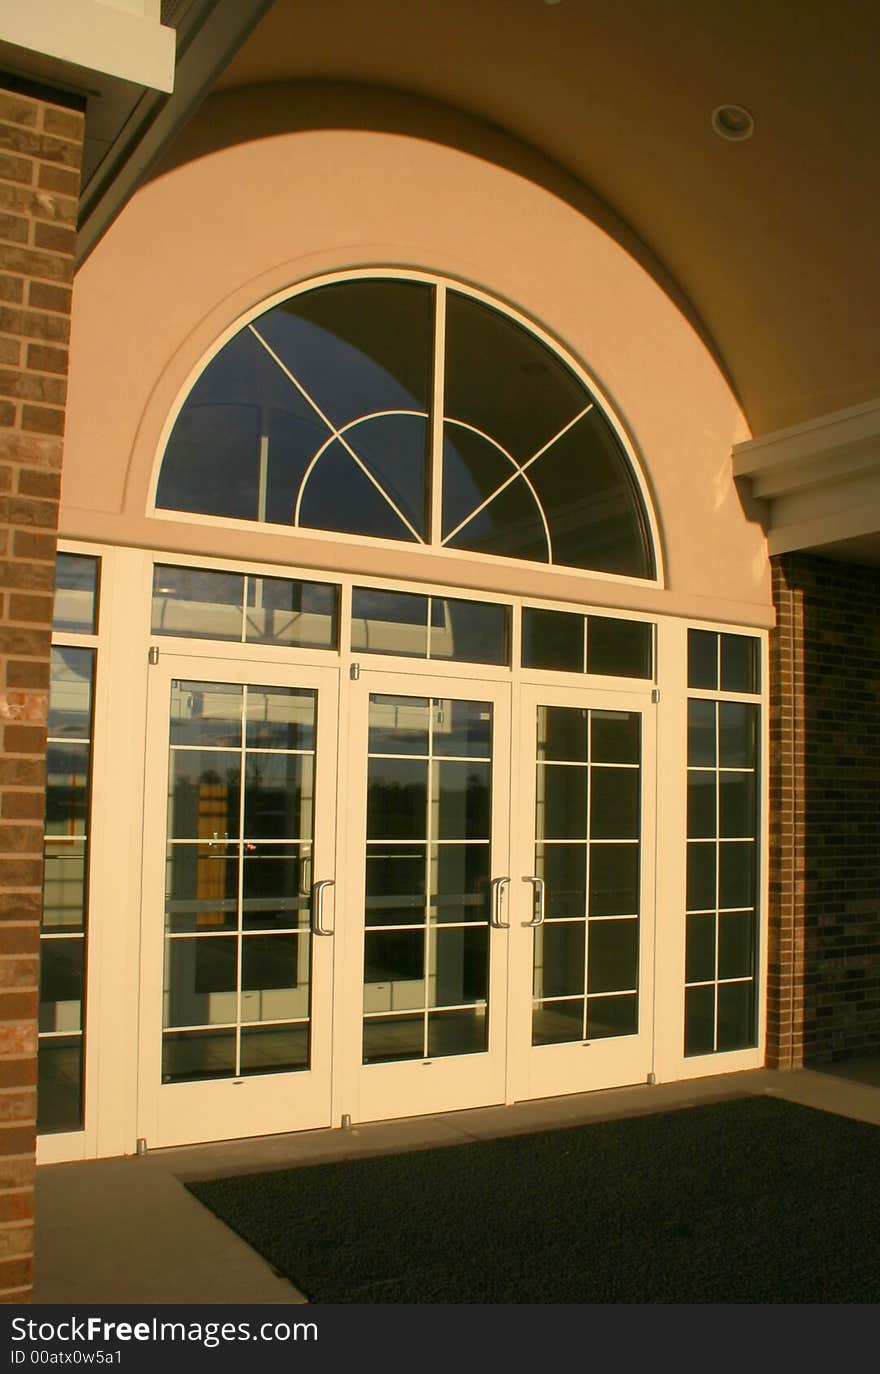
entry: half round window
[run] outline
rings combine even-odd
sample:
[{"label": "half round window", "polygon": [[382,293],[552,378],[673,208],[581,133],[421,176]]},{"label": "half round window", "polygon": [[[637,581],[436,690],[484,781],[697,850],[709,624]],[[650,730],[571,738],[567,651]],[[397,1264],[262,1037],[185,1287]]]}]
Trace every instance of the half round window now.
[{"label": "half round window", "polygon": [[215,355],[187,396],[168,440],[157,487],[157,508],[407,542],[642,578],[655,577],[655,562],[644,502],[623,444],[593,394],[569,364],[516,319],[470,294],[421,280],[371,277],[330,282],[291,296],[248,323]]}]

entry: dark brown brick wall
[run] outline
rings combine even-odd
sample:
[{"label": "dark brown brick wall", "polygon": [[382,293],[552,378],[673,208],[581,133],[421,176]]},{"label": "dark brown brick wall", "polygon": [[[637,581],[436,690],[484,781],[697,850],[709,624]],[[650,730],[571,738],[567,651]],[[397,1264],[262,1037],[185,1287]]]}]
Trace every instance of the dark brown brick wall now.
[{"label": "dark brown brick wall", "polygon": [[0,73],[0,730],[3,734],[0,755],[0,1302],[19,1302],[29,1298],[32,1273],[39,923],[42,897],[42,835],[50,625],[64,418],[73,260],[83,129],[83,114],[51,100],[6,88]]},{"label": "dark brown brick wall", "polygon": [[880,651],[880,571],[799,553],[772,560],[778,623],[771,644],[771,793],[770,970],[768,1011],[768,1064],[782,1066],[825,1062],[880,1053]]}]

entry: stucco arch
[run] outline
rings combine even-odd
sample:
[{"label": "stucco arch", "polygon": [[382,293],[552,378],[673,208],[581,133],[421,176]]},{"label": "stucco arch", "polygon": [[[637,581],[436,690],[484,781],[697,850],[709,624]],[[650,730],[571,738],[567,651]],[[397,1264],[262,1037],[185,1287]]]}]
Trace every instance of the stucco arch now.
[{"label": "stucco arch", "polygon": [[[243,315],[280,291],[329,272],[386,267],[430,271],[461,281],[506,302],[564,346],[596,381],[627,432],[650,484],[664,552],[666,590],[636,591],[561,572],[543,575],[542,594],[761,623],[769,619],[769,576],[763,532],[743,508],[729,468],[731,445],[749,436],[745,420],[712,350],[662,274],[604,208],[531,153],[484,126],[473,125],[469,147],[464,117],[450,113],[432,133],[417,110],[407,127],[405,100],[375,92],[359,105],[339,99],[335,122],[326,117],[328,92],[306,87],[235,92],[205,106],[170,163],[139,191],[83,267],[77,280],[77,333],[71,374],[61,530],[67,536],[200,551],[198,526],[146,516],[151,479],[170,416],[209,355]],[[318,539],[263,533],[257,555],[252,531],[214,529],[208,546],[215,555],[324,566],[329,547]],[[487,566],[444,560],[444,579],[481,587],[504,586],[503,577]],[[404,553],[394,556],[394,575],[424,578],[427,570]],[[346,564],[357,552],[334,546],[333,562]]]}]

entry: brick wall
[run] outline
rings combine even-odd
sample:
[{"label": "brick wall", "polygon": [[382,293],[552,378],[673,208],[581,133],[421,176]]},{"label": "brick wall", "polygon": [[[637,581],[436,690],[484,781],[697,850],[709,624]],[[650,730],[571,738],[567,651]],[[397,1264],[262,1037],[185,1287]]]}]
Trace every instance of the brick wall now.
[{"label": "brick wall", "polygon": [[16,89],[0,75],[0,728],[3,732],[0,759],[0,1301],[19,1302],[29,1297],[32,1274],[39,920],[41,911],[45,741],[55,544],[65,411],[67,356],[83,116],[62,97]]},{"label": "brick wall", "polygon": [[777,1067],[880,1054],[880,647],[880,570],[795,553],[774,560],[774,592],[779,620],[772,642],[771,759],[771,924],[767,1062]]}]

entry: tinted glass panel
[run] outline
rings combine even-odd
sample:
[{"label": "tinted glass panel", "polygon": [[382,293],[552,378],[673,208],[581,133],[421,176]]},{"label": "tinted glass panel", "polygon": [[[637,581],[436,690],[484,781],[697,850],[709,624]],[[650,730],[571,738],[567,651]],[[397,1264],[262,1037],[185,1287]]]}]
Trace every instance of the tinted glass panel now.
[{"label": "tinted glass panel", "polygon": [[166,1033],[163,1037],[162,1082],[190,1081],[233,1076],[236,1068],[235,1031],[226,1030],[218,1031],[209,1030],[184,1033]]},{"label": "tinted glass panel", "polygon": [[718,988],[718,1051],[728,1051],[749,1047],[755,1043],[755,984],[752,980],[742,983],[721,984]]},{"label": "tinted glass panel", "polygon": [[637,915],[639,908],[639,844],[594,844],[590,845],[589,912],[592,917]]},{"label": "tinted glass panel", "polygon": [[152,633],[224,640],[240,641],[242,636],[242,608],[244,596],[244,579],[241,575],[200,569],[158,565],[153,570]]},{"label": "tinted glass panel", "polygon": [[633,989],[637,986],[638,948],[639,929],[637,920],[590,921],[589,934],[588,977],[588,993],[597,993]]},{"label": "tinted glass panel", "polygon": [[47,1133],[79,1130],[82,1124],[83,1041],[81,1035],[55,1037],[39,1040],[38,1067],[37,1129],[39,1133]]},{"label": "tinted glass panel", "polygon": [[337,428],[365,415],[388,410],[427,411],[433,343],[433,288],[422,283],[377,279],[334,283],[299,294],[268,311],[253,323],[256,329]]},{"label": "tinted glass panel", "polygon": [[91,633],[97,629],[97,602],[99,559],[92,557],[59,552],[56,559],[53,629],[57,631],[68,631]]},{"label": "tinted glass panel", "polygon": [[587,1039],[596,1039],[638,1034],[638,996],[634,993],[629,995],[589,997],[587,1003]]},{"label": "tinted glass panel", "polygon": [[433,730],[432,735],[433,751],[435,755],[446,756],[473,757],[486,759],[491,756],[492,742],[492,712],[490,703],[452,699],[438,699],[433,702]]},{"label": "tinted glass panel", "polygon": [[714,910],[716,906],[716,866],[717,846],[712,842],[707,843],[689,842],[687,846],[687,907],[689,911]]},{"label": "tinted glass panel", "polygon": [[309,1027],[304,1025],[280,1026],[244,1027],[241,1032],[240,1061],[239,1072],[241,1076],[303,1069],[309,1066]]},{"label": "tinted glass panel", "polygon": [[522,617],[522,631],[523,635],[522,666],[547,670],[584,672],[584,653],[585,621],[582,615],[556,611],[525,608]]},{"label": "tinted glass panel", "polygon": [[718,975],[720,979],[735,978],[750,978],[754,975],[755,949],[755,926],[754,911],[733,912],[719,915],[719,938]]},{"label": "tinted glass panel", "polygon": [[688,687],[712,690],[718,689],[718,635],[712,632],[690,629],[688,633]]},{"label": "tinted glass panel", "polygon": [[718,704],[719,716],[719,766],[729,768],[753,768],[757,767],[759,710],[758,706],[742,703],[722,702]]},{"label": "tinted glass panel", "polygon": [[63,647],[53,647],[51,651],[50,696],[47,733],[50,739],[88,739],[91,733],[91,701],[94,655],[92,650]]},{"label": "tinted glass panel", "polygon": [[759,642],[756,638],[730,634],[721,634],[721,689],[725,691],[751,693],[760,692],[759,651]]},{"label": "tinted glass panel", "polygon": [[715,1046],[714,1040],[715,1020],[715,985],[688,987],[685,992],[685,1056],[713,1053]]},{"label": "tinted glass panel", "polygon": [[539,760],[566,762],[585,762],[587,758],[588,742],[588,711],[579,708],[539,706],[537,710],[537,744]]},{"label": "tinted glass panel", "polygon": [[425,1032],[424,1015],[416,1016],[374,1017],[365,1018],[363,1030],[363,1062],[370,1063],[396,1061],[423,1057]]},{"label": "tinted glass panel", "polygon": [[716,919],[714,915],[687,916],[686,970],[686,982],[691,983],[711,981],[716,978],[715,961],[715,949]]},{"label": "tinted glass panel", "polygon": [[418,542],[419,530],[394,500],[391,482],[378,483],[371,478],[347,446],[335,439],[323,452],[319,460],[304,479],[298,511],[298,522],[301,526],[397,540]]},{"label": "tinted glass panel", "polygon": [[430,658],[456,661],[502,665],[510,662],[509,637],[510,610],[507,606],[450,599],[432,598],[432,611],[430,631]]},{"label": "tinted glass panel", "polygon": [[594,674],[650,679],[653,675],[653,624],[606,617],[590,616],[588,620],[587,671]]},{"label": "tinted glass panel", "polygon": [[[450,488],[457,479],[456,510],[468,506],[462,494],[482,483],[485,493],[464,511],[465,523],[455,533],[443,534],[446,547],[466,549],[488,554],[540,562],[549,562],[549,545],[540,505],[533,490],[522,476],[508,482],[512,471],[509,465],[499,475],[499,482],[486,490],[486,469],[494,464],[495,454],[488,461],[485,456],[486,442],[467,432],[465,440],[459,437],[459,431],[453,430],[458,461],[454,464],[451,458],[449,474],[444,476],[444,489]],[[475,470],[465,470],[465,463],[476,455],[479,465]],[[449,521],[449,531],[455,530],[457,522]],[[481,502],[490,498],[487,504],[479,510]]]},{"label": "tinted glass panel", "polygon": [[716,751],[716,732],[717,704],[712,701],[693,699],[688,701],[688,765],[692,767],[715,767],[717,762]]},{"label": "tinted glass panel", "polygon": [[435,927],[430,936],[429,955],[429,1007],[453,1006],[486,1000],[488,986],[488,928],[484,925],[467,928],[449,928]]},{"label": "tinted glass panel", "polygon": [[546,844],[536,846],[536,875],[544,878],[546,884],[545,899],[546,916],[548,920],[576,917],[581,918],[585,915],[586,893],[586,845]]},{"label": "tinted glass panel", "polygon": [[716,795],[717,773],[713,770],[700,771],[690,770],[688,774],[687,793],[687,838],[715,838],[717,834]]},{"label": "tinted glass panel", "polygon": [[338,643],[338,589],[331,585],[272,578],[249,577],[245,615],[245,638],[247,642],[282,644],[292,646],[323,648],[336,648]]},{"label": "tinted glass panel", "polygon": [[84,966],[84,938],[78,936],[45,939],[41,942],[40,967],[39,1032],[78,1032],[82,1027],[82,1010]]},{"label": "tinted glass panel", "polygon": [[177,419],[166,449],[157,491],[157,507],[250,520],[259,519],[261,412],[256,404],[229,403],[218,399],[203,402],[196,398],[198,383]]},{"label": "tinted glass panel", "polygon": [[640,763],[641,715],[636,712],[593,710],[591,714],[591,738],[590,757],[592,763]]},{"label": "tinted glass panel", "polygon": [[539,998],[550,997],[582,996],[585,990],[586,923],[582,921],[543,924],[535,930],[533,989],[534,995]]},{"label": "tinted glass panel", "polygon": [[398,845],[385,843],[368,847],[366,858],[366,920],[368,925],[378,926],[421,923],[425,918],[426,896],[426,847],[422,845]]},{"label": "tinted glass panel", "polygon": [[553,562],[641,578],[654,577],[654,563],[645,517],[628,461],[611,426],[595,407],[554,442],[527,472],[550,526]]},{"label": "tinted glass panel", "polygon": [[426,657],[428,641],[428,597],[410,594],[355,587],[352,593],[352,648],[359,651]]},{"label": "tinted glass panel", "polygon": [[539,1045],[570,1042],[583,1039],[584,1031],[585,1002],[583,998],[571,1000],[537,1003],[533,1010],[532,1044]]},{"label": "tinted glass panel", "polygon": [[486,1048],[488,1027],[484,1008],[469,1010],[431,1012],[427,1018],[428,1042],[428,1055],[433,1058],[453,1055],[470,1054],[484,1052]]},{"label": "tinted glass panel", "polygon": [[521,463],[529,459],[588,404],[582,385],[551,351],[521,326],[489,306],[452,291],[447,296],[446,357],[446,416],[466,422],[493,437]]}]

